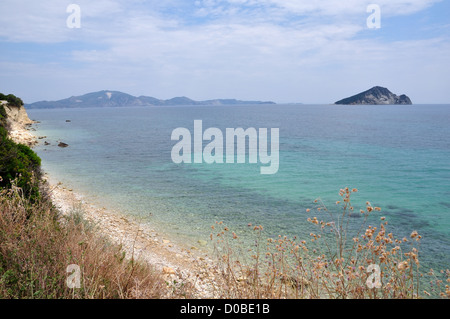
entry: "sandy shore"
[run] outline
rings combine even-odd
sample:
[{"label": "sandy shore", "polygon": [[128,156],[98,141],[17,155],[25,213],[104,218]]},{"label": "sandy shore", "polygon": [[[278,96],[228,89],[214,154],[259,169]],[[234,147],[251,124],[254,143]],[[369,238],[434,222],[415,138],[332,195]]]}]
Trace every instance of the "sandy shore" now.
[{"label": "sandy shore", "polygon": [[[53,204],[58,208],[61,214],[68,214],[75,210],[82,211],[85,218],[98,226],[99,235],[105,236],[113,242],[122,246],[128,258],[139,259],[152,265],[157,271],[162,273],[169,285],[168,290],[180,288],[182,284],[191,284],[194,288],[194,298],[214,298],[217,284],[218,272],[216,265],[206,252],[194,246],[187,248],[180,247],[163,234],[157,233],[150,225],[141,223],[138,219],[131,216],[109,211],[86,202],[81,194],[75,192],[58,181],[54,181],[46,172],[43,177],[49,184]],[[31,132],[32,128],[28,126],[17,125],[11,128],[10,136],[15,142],[33,146],[41,141]]]}]

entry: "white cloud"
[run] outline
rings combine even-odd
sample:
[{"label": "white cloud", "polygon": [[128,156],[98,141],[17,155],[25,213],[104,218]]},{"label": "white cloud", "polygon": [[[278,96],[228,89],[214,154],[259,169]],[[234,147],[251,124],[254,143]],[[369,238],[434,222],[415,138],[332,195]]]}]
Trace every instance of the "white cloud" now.
[{"label": "white cloud", "polygon": [[249,8],[257,9],[261,12],[266,13],[269,11],[274,14],[276,10],[299,15],[311,15],[346,16],[350,17],[351,15],[365,13],[366,9],[369,4],[378,4],[386,15],[392,16],[415,13],[424,9],[441,0],[348,0],[344,1],[340,0],[206,0],[200,1],[195,1],[203,14],[209,13],[211,14],[244,12],[248,12]]},{"label": "white cloud", "polygon": [[56,1],[46,0],[30,3],[4,0],[0,5],[0,12],[10,12],[0,18],[0,37],[8,41],[51,43],[80,41],[84,47],[62,53],[70,59],[49,64],[2,60],[0,80],[12,89],[19,84],[18,77],[32,87],[38,88],[32,95],[29,89],[19,95],[29,102],[39,99],[55,99],[99,89],[118,89],[137,95],[144,94],[164,98],[183,95],[198,99],[221,98],[261,99],[282,102],[335,102],[346,89],[355,91],[355,83],[365,89],[373,85],[386,85],[394,91],[415,96],[410,91],[428,90],[423,95],[423,99],[435,97],[441,101],[445,100],[445,79],[450,71],[448,56],[450,51],[445,39],[418,40],[386,43],[382,39],[370,40],[358,37],[365,28],[366,10],[367,3],[378,2],[386,14],[400,15],[419,11],[435,2],[430,0],[350,1],[251,0],[143,1],[108,0],[94,1],[82,0],[76,1],[82,9],[82,28],[78,30],[68,29],[65,24],[67,14],[65,10],[70,1]]},{"label": "white cloud", "polygon": [[[113,36],[121,33],[136,19],[158,19],[170,24],[176,24],[181,27],[189,20],[196,24],[201,22],[194,20],[201,16],[210,18],[205,24],[223,23],[224,19],[228,23],[254,24],[258,23],[289,22],[295,24],[305,23],[315,25],[330,22],[331,18],[340,20],[341,24],[354,21],[355,14],[360,19],[367,14],[366,9],[368,4],[375,3],[381,6],[383,14],[390,16],[408,14],[419,11],[441,0],[351,0],[347,1],[337,0],[203,0],[191,1],[179,0],[153,1],[98,0],[94,1],[84,0],[44,0],[38,1],[16,0],[3,0],[0,4],[0,36],[10,41],[23,42],[39,42],[43,43],[68,41],[79,35],[80,39],[94,36],[96,30],[104,32]],[[82,11],[82,28],[85,32],[76,33],[66,27],[66,20],[68,16],[66,9],[69,4],[74,2],[79,5]],[[297,15],[296,19],[291,15]]]},{"label": "white cloud", "polygon": [[111,0],[98,0],[94,1],[82,0],[42,0],[38,1],[16,0],[2,0],[0,3],[0,37],[13,42],[24,42],[51,43],[68,41],[73,40],[77,33],[67,27],[66,21],[69,15],[66,11],[68,5],[75,2],[81,7],[82,21],[82,28],[78,34],[86,35],[85,29],[89,30],[92,25],[92,21],[97,21],[93,24],[102,23],[108,20],[108,17],[114,17],[114,20],[125,9],[119,1]]}]

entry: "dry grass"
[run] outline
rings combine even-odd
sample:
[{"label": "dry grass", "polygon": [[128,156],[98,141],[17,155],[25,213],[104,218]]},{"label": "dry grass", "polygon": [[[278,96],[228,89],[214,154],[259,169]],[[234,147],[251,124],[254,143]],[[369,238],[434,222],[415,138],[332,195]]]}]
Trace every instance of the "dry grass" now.
[{"label": "dry grass", "polygon": [[[385,299],[410,298],[450,298],[449,280],[450,274],[448,270],[433,275],[431,292],[425,291],[421,286],[423,275],[420,268],[419,251],[421,237],[416,231],[412,232],[409,238],[396,239],[387,229],[389,223],[381,215],[379,227],[367,226],[368,216],[375,212],[380,212],[382,208],[374,207],[368,202],[363,210],[356,211],[350,201],[351,194],[358,190],[346,188],[340,190],[341,200],[335,203],[340,209],[340,213],[333,213],[319,199],[314,202],[318,206],[305,212],[313,215],[307,219],[314,229],[307,240],[301,240],[284,237],[264,239],[262,226],[249,226],[254,233],[254,244],[246,250],[237,235],[221,222],[211,227],[217,232],[210,237],[214,242],[225,287],[220,296],[224,298],[305,298],[358,299],[381,298]],[[350,223],[361,219],[360,226],[349,229]],[[350,217],[356,213],[364,218],[354,219]]]},{"label": "dry grass", "polygon": [[[414,230],[408,238],[396,239],[393,234],[388,232],[388,222],[381,215],[379,227],[366,226],[370,215],[382,210],[367,202],[363,210],[356,211],[350,201],[351,194],[358,191],[346,188],[340,191],[341,200],[336,203],[340,213],[333,213],[318,199],[315,208],[306,210],[310,216],[307,220],[313,229],[308,239],[282,237],[265,239],[263,226],[248,225],[254,237],[252,247],[245,246],[237,235],[220,221],[213,226],[215,233],[211,235],[218,258],[219,277],[213,284],[215,297],[228,299],[329,298],[349,298],[356,299],[379,298],[450,298],[450,271],[423,273],[420,268],[419,253],[421,236]],[[12,189],[0,191],[0,298],[63,298],[67,299],[140,298],[182,298],[195,295],[192,284],[184,286],[182,295],[147,263],[125,257],[125,251],[97,234],[95,225],[85,220],[81,209],[75,209],[66,217],[59,216],[49,200],[44,199],[36,203],[31,203],[23,197],[21,190],[13,185]],[[67,279],[71,274],[67,272],[68,265],[78,265],[80,270],[80,289],[68,288]],[[427,292],[422,286],[423,276],[430,276],[432,283]],[[349,227],[351,222],[361,221],[357,228]],[[351,219],[352,214],[358,214],[364,218]]]},{"label": "dry grass", "polygon": [[[166,295],[166,282],[148,264],[126,259],[125,254],[121,248],[112,244],[106,239],[96,235],[95,226],[84,220],[81,213],[76,211],[66,217],[59,217],[49,200],[43,200],[32,205],[23,197],[20,189],[14,187],[9,190],[2,190],[0,194],[0,298],[96,298],[160,298]],[[66,272],[68,265],[80,265],[80,289],[69,289],[66,280],[72,274]]]}]

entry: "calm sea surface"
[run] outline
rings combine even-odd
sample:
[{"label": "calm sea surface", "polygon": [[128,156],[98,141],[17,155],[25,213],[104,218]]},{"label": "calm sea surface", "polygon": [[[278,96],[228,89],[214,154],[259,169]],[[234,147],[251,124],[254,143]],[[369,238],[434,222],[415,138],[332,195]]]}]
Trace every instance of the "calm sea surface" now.
[{"label": "calm sea surface", "polygon": [[[88,200],[111,209],[134,215],[175,239],[194,246],[199,239],[208,240],[212,225],[217,221],[225,221],[230,228],[245,237],[249,223],[264,225],[267,237],[286,235],[307,239],[312,228],[307,222],[306,208],[314,207],[313,201],[319,197],[331,208],[336,208],[339,189],[347,186],[360,190],[352,199],[356,211],[365,207],[366,200],[382,208],[382,212],[375,212],[371,221],[373,225],[378,225],[380,216],[385,216],[389,222],[389,230],[399,237],[408,236],[415,229],[424,237],[421,247],[421,257],[427,266],[439,269],[450,268],[450,105],[377,106],[293,105],[260,105],[254,106],[135,107],[39,110],[28,110],[30,118],[42,122],[36,126],[38,136],[46,136],[51,145],[37,147],[37,151],[43,160],[43,168],[55,178],[85,195]],[[225,128],[280,128],[280,168],[276,175],[260,175],[260,164],[173,164],[170,152],[177,141],[171,141],[172,130],[183,126],[193,132],[194,120],[203,120],[203,128],[216,127],[225,132]],[[64,149],[57,147],[57,140],[71,145]],[[355,213],[354,224],[358,226],[361,220]]]}]

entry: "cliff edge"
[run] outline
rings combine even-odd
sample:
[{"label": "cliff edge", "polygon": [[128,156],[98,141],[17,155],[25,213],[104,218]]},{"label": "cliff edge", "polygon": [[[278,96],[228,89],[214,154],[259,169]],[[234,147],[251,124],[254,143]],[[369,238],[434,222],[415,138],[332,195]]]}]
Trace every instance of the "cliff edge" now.
[{"label": "cliff edge", "polygon": [[35,136],[29,131],[29,126],[34,122],[30,120],[23,104],[13,104],[5,100],[0,100],[0,107],[4,107],[3,108],[6,114],[6,122],[8,129],[10,138],[15,142],[29,146],[33,146],[37,144],[37,140]]}]

